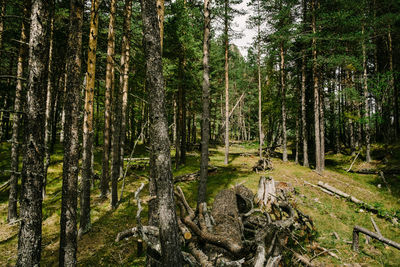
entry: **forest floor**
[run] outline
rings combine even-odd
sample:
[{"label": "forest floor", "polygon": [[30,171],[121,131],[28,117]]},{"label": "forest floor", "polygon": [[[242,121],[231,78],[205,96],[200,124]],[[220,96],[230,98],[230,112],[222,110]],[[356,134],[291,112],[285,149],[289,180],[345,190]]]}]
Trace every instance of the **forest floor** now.
[{"label": "forest floor", "polygon": [[[252,172],[252,167],[257,161],[257,144],[250,143],[232,144],[229,165],[224,165],[223,147],[213,147],[210,151],[210,164],[217,167],[217,171],[210,174],[207,187],[208,191],[208,202],[212,203],[215,196],[220,190],[241,183],[256,192],[260,175],[271,176],[277,181],[291,182],[297,193],[295,197],[297,207],[312,218],[317,232],[314,242],[338,255],[339,259],[326,255],[320,255],[312,262],[333,265],[356,264],[352,266],[398,266],[400,259],[400,251],[373,240],[366,245],[364,235],[360,235],[360,253],[353,252],[349,243],[352,239],[353,226],[358,225],[374,231],[370,218],[372,216],[379,227],[383,236],[400,243],[400,227],[376,215],[365,211],[354,204],[324,193],[318,189],[305,184],[307,182],[314,184],[323,181],[376,207],[381,212],[400,212],[400,175],[385,176],[391,190],[390,194],[379,175],[365,175],[345,172],[355,157],[343,154],[327,154],[326,159],[326,170],[322,176],[310,169],[295,164],[292,158],[288,163],[284,163],[278,158],[272,158],[274,169],[263,174]],[[98,180],[92,192],[92,231],[79,240],[78,249],[78,262],[80,266],[142,266],[145,262],[144,255],[137,255],[137,242],[133,238],[115,243],[117,233],[135,225],[136,207],[133,195],[142,182],[147,183],[147,170],[131,170],[127,177],[123,200],[117,210],[111,211],[109,200],[101,201],[99,197]],[[58,260],[62,173],[62,148],[57,146],[49,169],[47,193],[43,206],[42,266],[57,266]],[[17,255],[18,231],[18,224],[10,225],[6,224],[8,191],[0,194],[0,266],[10,266],[15,264]],[[352,169],[369,168],[395,167],[400,170],[400,146],[384,146],[374,145],[372,157],[377,160],[367,166],[360,155]],[[0,184],[5,182],[9,175],[9,144],[2,144],[0,151]],[[188,152],[186,165],[174,172],[174,176],[197,171],[199,167],[199,152]],[[197,181],[179,183],[193,207],[196,203],[197,191]],[[101,167],[101,147],[95,152],[95,171],[99,174]],[[147,157],[144,147],[140,147],[134,157]],[[303,247],[312,256],[312,245]],[[142,194],[144,201],[148,195],[147,186]],[[143,222],[147,219],[146,208],[142,213]],[[339,240],[335,237],[334,232],[338,234]]]}]

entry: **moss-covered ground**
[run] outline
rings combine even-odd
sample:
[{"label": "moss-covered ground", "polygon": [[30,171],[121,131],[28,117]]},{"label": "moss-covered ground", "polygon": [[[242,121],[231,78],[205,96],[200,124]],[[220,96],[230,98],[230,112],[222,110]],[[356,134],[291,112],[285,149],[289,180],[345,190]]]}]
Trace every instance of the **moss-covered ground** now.
[{"label": "moss-covered ground", "polygon": [[[212,147],[210,153],[211,165],[218,167],[217,172],[210,174],[208,182],[208,202],[211,204],[215,195],[222,189],[242,183],[255,192],[260,175],[272,176],[275,180],[289,182],[295,187],[297,193],[295,197],[297,207],[313,219],[317,233],[316,242],[322,246],[333,251],[339,256],[339,260],[327,255],[320,255],[314,261],[332,265],[342,265],[346,263],[357,263],[367,266],[400,266],[400,251],[373,241],[366,245],[364,235],[360,236],[360,253],[356,253],[351,250],[352,229],[355,224],[374,231],[369,217],[373,216],[384,236],[400,243],[400,228],[375,214],[369,213],[349,202],[326,194],[318,189],[305,184],[305,181],[314,184],[323,181],[364,201],[374,205],[384,212],[400,212],[400,177],[395,175],[386,177],[392,192],[390,193],[378,175],[364,175],[346,172],[354,157],[346,154],[327,154],[326,159],[326,170],[322,176],[310,169],[303,167],[291,161],[284,163],[278,158],[273,158],[274,169],[264,174],[251,172],[251,168],[257,160],[257,143],[232,144],[229,165],[224,166],[223,147]],[[142,266],[145,262],[144,255],[137,255],[135,239],[124,240],[118,243],[114,241],[117,233],[135,225],[136,207],[133,195],[142,182],[147,183],[147,170],[130,170],[126,180],[123,200],[117,210],[111,211],[109,200],[99,200],[98,183],[92,191],[92,230],[79,241],[78,262],[80,266]],[[42,266],[57,266],[58,258],[60,210],[62,175],[62,148],[58,146],[51,158],[51,165],[49,169],[47,193],[43,207]],[[6,224],[8,191],[0,194],[0,266],[10,266],[15,264],[17,254],[18,224],[10,225]],[[400,150],[398,146],[383,146],[375,145],[372,156],[377,160],[366,166],[361,155],[354,165],[352,169],[365,168],[399,167],[400,157]],[[10,146],[2,143],[0,153],[0,184],[8,180]],[[186,165],[174,171],[174,176],[199,170],[199,152],[188,152]],[[195,204],[197,195],[197,181],[180,183],[190,203]],[[95,150],[95,171],[99,174],[101,167],[101,148]],[[147,156],[144,147],[140,145],[135,157]],[[148,193],[146,186],[142,194],[144,201]],[[147,219],[146,208],[142,213],[143,221]],[[334,232],[338,234],[339,240],[334,236]],[[252,155],[241,155],[246,152]]]}]

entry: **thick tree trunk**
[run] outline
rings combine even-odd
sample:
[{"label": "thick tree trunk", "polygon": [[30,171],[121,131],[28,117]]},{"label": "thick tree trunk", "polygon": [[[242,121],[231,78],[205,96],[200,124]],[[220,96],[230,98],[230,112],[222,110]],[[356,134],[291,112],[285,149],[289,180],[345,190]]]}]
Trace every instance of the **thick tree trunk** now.
[{"label": "thick tree trunk", "polygon": [[120,155],[121,151],[120,146],[121,124],[121,111],[122,113],[121,106],[122,96],[119,87],[114,87],[113,100],[112,125],[111,123],[112,130],[112,134],[111,138],[112,142],[111,157],[111,205],[112,209],[116,209],[118,202],[118,180],[120,176],[121,159]]},{"label": "thick tree trunk", "polygon": [[364,112],[365,124],[365,134],[366,156],[366,162],[370,162],[371,161],[370,148],[370,131],[369,112],[370,114],[369,107],[369,103],[368,86],[367,65],[366,43],[365,36],[365,27],[363,23],[362,28],[363,40],[362,44],[363,62],[363,84],[364,104],[365,108]]},{"label": "thick tree trunk", "polygon": [[97,40],[98,32],[98,14],[99,4],[98,0],[92,0],[91,7],[91,11],[90,28],[89,39],[88,60],[86,78],[84,113],[83,130],[83,139],[82,148],[83,152],[82,159],[82,187],[80,203],[81,205],[81,214],[79,231],[79,235],[83,234],[89,231],[91,227],[90,209],[90,186],[93,175],[93,111],[94,91],[95,83],[96,61]]},{"label": "thick tree trunk", "polygon": [[124,162],[123,161],[126,138],[127,113],[128,100],[129,78],[130,49],[130,28],[131,24],[132,4],[132,0],[125,0],[124,23],[124,34],[122,44],[121,65],[123,68],[123,73],[120,77],[120,86],[122,89],[122,102],[121,107],[122,111],[121,116],[121,122],[120,145],[120,151],[121,163],[120,161],[121,170],[122,172]]},{"label": "thick tree trunk", "polygon": [[149,216],[153,217],[158,215],[162,218],[159,222],[159,226],[162,260],[162,266],[182,266],[183,262],[179,237],[179,231],[175,209],[171,166],[170,149],[170,145],[168,135],[168,126],[165,107],[165,99],[164,80],[162,72],[162,64],[159,27],[157,19],[157,9],[155,1],[149,0],[142,0],[142,14],[146,56],[146,86],[149,90],[150,116],[150,159],[150,195],[157,195],[157,201],[150,201],[156,204],[156,209],[149,207]]},{"label": "thick tree trunk", "polygon": [[306,105],[307,107],[306,98],[306,57],[304,49],[302,52],[302,65],[301,70],[302,74],[301,89],[301,106],[302,126],[302,130],[303,152],[303,166],[308,167],[309,167],[308,152],[308,145],[307,124],[307,120]]},{"label": "thick tree trunk", "polygon": [[287,152],[287,140],[286,119],[286,83],[285,62],[285,56],[284,45],[282,41],[280,44],[280,56],[281,60],[280,64],[281,78],[281,100],[282,122],[282,138],[283,154],[282,158],[283,162],[287,162],[288,161]]},{"label": "thick tree trunk", "polygon": [[28,83],[26,112],[25,117],[25,132],[26,148],[23,156],[21,203],[20,215],[21,219],[18,244],[18,256],[16,266],[39,266],[41,254],[42,212],[42,195],[43,173],[44,147],[44,135],[45,107],[46,95],[48,48],[47,43],[48,39],[47,35],[48,27],[48,1],[37,0],[33,2],[31,9],[31,18],[29,48],[29,76]]},{"label": "thick tree trunk", "polygon": [[107,61],[106,72],[106,81],[105,104],[104,123],[103,146],[102,170],[101,185],[101,197],[106,199],[109,189],[109,165],[110,143],[110,138],[111,106],[111,94],[113,90],[114,86],[114,64],[113,60],[115,47],[115,36],[114,32],[115,22],[116,0],[111,0],[110,7],[110,17],[108,35]]},{"label": "thick tree trunk", "polygon": [[79,162],[79,129],[80,125],[79,121],[80,107],[81,71],[82,37],[83,12],[84,6],[83,0],[71,0],[70,7],[70,17],[67,59],[67,66],[66,70],[69,74],[67,84],[68,92],[65,99],[65,103],[68,108],[65,111],[65,130],[63,172],[61,215],[60,224],[61,228],[60,233],[60,241],[59,266],[77,266],[77,209]]},{"label": "thick tree trunk", "polygon": [[54,2],[50,1],[51,8],[50,9],[50,27],[49,50],[48,70],[47,85],[46,107],[45,120],[45,159],[44,166],[43,195],[43,199],[45,198],[46,194],[47,174],[48,168],[50,164],[50,147],[51,127],[52,123],[51,120],[52,116],[51,115],[53,99],[52,93],[53,89],[52,81],[53,55],[53,46],[54,24],[54,15],[55,9]]},{"label": "thick tree trunk", "polygon": [[210,86],[209,73],[209,57],[210,23],[211,23],[210,16],[210,0],[204,0],[204,22],[203,45],[203,74],[202,97],[202,116],[201,139],[201,155],[200,174],[200,178],[198,192],[197,208],[199,208],[200,204],[206,202],[207,181],[208,173],[208,166],[210,130],[210,94],[209,90]]},{"label": "thick tree trunk", "polygon": [[[20,124],[21,116],[17,113],[15,113],[13,120],[12,132],[11,153],[11,167],[10,186],[9,193],[8,214],[7,221],[11,223],[17,219],[17,192],[18,184],[19,146],[20,148],[18,139],[20,130]],[[17,71],[17,77],[22,79],[23,75],[24,59],[25,59],[27,50],[25,44],[27,40],[27,28],[28,30],[27,20],[29,15],[29,11],[28,0],[24,4],[23,9],[24,19],[22,20],[21,33],[20,39],[21,43],[19,49]],[[17,79],[16,91],[15,95],[14,106],[14,112],[22,112],[23,103],[22,96],[23,82],[21,79]]]},{"label": "thick tree trunk", "polygon": [[225,68],[224,66],[225,72],[225,153],[224,164],[228,165],[229,161],[229,34],[229,30],[228,26],[229,22],[228,14],[229,0],[225,0],[225,11],[224,22],[225,26],[224,30],[225,40]]}]

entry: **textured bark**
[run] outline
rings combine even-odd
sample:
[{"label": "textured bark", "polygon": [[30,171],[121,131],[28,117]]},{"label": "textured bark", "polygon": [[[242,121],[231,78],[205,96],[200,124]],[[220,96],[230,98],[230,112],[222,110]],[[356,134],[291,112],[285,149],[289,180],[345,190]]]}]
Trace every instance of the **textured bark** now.
[{"label": "textured bark", "polygon": [[164,28],[164,12],[165,14],[164,0],[157,0],[157,12],[159,25],[160,31],[160,38],[161,54],[162,52],[163,46]]},{"label": "textured bark", "polygon": [[80,125],[79,120],[80,108],[81,74],[82,35],[83,13],[84,5],[83,0],[71,0],[70,5],[70,14],[69,31],[66,72],[69,73],[67,84],[68,91],[65,100],[65,104],[69,108],[65,110],[65,129],[63,173],[62,197],[60,227],[60,239],[59,266],[77,266],[77,209],[79,162],[79,129]]},{"label": "textured bark", "polygon": [[224,164],[228,165],[229,159],[229,38],[228,33],[229,29],[228,25],[229,23],[228,12],[229,0],[225,0],[225,8],[224,23],[225,29],[224,27],[225,49],[225,68],[224,66],[225,74],[225,153]]},{"label": "textured bark", "polygon": [[96,60],[97,41],[98,29],[98,12],[99,4],[97,0],[93,0],[91,4],[90,30],[89,37],[88,62],[86,77],[84,112],[83,131],[83,141],[82,148],[83,152],[82,159],[82,189],[80,198],[81,212],[79,232],[80,235],[89,231],[91,227],[90,208],[90,186],[93,175],[93,136],[94,138],[93,129],[93,110],[94,92],[95,82]]},{"label": "textured bark", "polygon": [[[9,194],[8,213],[7,222],[14,222],[17,218],[17,194],[18,180],[19,150],[19,144],[18,140],[20,128],[20,122],[21,118],[19,114],[15,114],[13,120],[12,132],[11,153],[11,166],[10,185]],[[27,40],[27,32],[28,26],[26,20],[27,19],[23,19],[21,27],[21,34],[20,39],[21,43],[19,49],[17,69],[17,77],[22,78],[23,74],[24,60],[25,59],[27,50],[25,44]],[[23,104],[22,93],[23,85],[21,79],[17,79],[16,91],[15,95],[14,106],[14,112],[22,112],[22,102]],[[23,12],[25,18],[28,18],[29,14],[29,4],[27,0],[24,4],[24,8]]]},{"label": "textured bark", "polygon": [[48,168],[50,164],[50,147],[51,127],[52,123],[51,120],[52,102],[53,104],[52,98],[53,98],[52,94],[53,86],[52,82],[53,54],[53,46],[54,24],[54,10],[55,6],[53,1],[50,1],[51,5],[50,10],[50,21],[49,54],[48,66],[47,89],[46,103],[45,124],[45,140],[44,138],[45,146],[45,158],[44,165],[43,194],[43,198],[45,198],[46,194],[47,174]]},{"label": "textured bark", "polygon": [[365,134],[366,156],[366,162],[370,162],[371,161],[370,148],[370,131],[369,112],[370,114],[369,107],[368,83],[367,68],[367,61],[366,46],[365,42],[366,42],[364,34],[365,28],[364,23],[362,26],[362,33],[364,38],[362,43],[363,63],[363,84],[364,104],[365,108],[364,112],[365,124]]},{"label": "textured bark", "polygon": [[111,156],[111,206],[114,210],[117,206],[118,202],[118,180],[120,176],[121,159],[120,155],[121,151],[120,146],[121,124],[121,101],[122,96],[120,90],[119,92],[119,87],[115,87],[113,97],[113,103],[112,122],[111,127],[112,125],[112,134],[111,139],[112,143]]},{"label": "textured bark", "polygon": [[308,141],[307,128],[306,99],[306,59],[305,52],[303,49],[302,56],[302,65],[301,70],[302,74],[301,91],[301,105],[302,127],[302,131],[303,151],[303,166],[308,167],[309,167],[308,152]]},{"label": "textured bark", "polygon": [[156,204],[156,209],[149,210],[149,216],[160,216],[159,224],[162,261],[162,266],[182,266],[184,261],[180,252],[179,228],[178,227],[174,201],[170,151],[170,144],[168,134],[168,126],[165,107],[165,99],[164,80],[162,72],[162,64],[159,27],[157,17],[157,10],[155,1],[149,0],[141,0],[142,13],[146,63],[146,86],[149,90],[150,118],[150,195],[156,193],[157,201],[150,201]]},{"label": "textured bark", "polygon": [[120,77],[120,88],[122,88],[122,102],[121,106],[122,110],[121,117],[121,122],[120,145],[120,153],[121,161],[120,166],[122,166],[120,170],[122,174],[123,165],[123,161],[126,138],[127,111],[128,100],[129,80],[129,74],[130,52],[130,28],[131,24],[132,4],[132,0],[125,0],[124,23],[124,33],[122,42],[121,65],[123,68],[123,73]]},{"label": "textured bark", "polygon": [[4,23],[4,19],[6,8],[6,0],[1,0],[0,3],[1,7],[0,8],[0,55],[1,55],[3,47],[3,41]]},{"label": "textured bark", "polygon": [[101,187],[101,196],[105,198],[107,196],[109,189],[109,165],[110,143],[110,133],[111,111],[111,94],[113,90],[114,86],[114,61],[113,61],[115,46],[115,35],[114,30],[115,24],[116,0],[111,0],[110,7],[110,17],[108,35],[107,59],[106,74],[106,81],[105,102],[104,123],[103,146],[102,170]]},{"label": "textured bark", "polygon": [[67,90],[67,82],[68,78],[67,71],[64,75],[64,83],[63,100],[61,116],[61,122],[60,139],[60,143],[63,143],[64,141],[64,134],[65,116],[65,101]]},{"label": "textured bark", "polygon": [[280,56],[281,60],[280,64],[281,84],[281,100],[282,122],[282,137],[283,155],[282,159],[284,163],[288,161],[287,152],[287,141],[286,120],[286,83],[285,62],[285,53],[284,46],[283,42],[281,42],[280,47]]},{"label": "textured bark", "polygon": [[209,57],[210,23],[210,0],[204,0],[204,22],[203,45],[203,73],[202,96],[202,116],[201,139],[201,154],[200,175],[200,179],[198,191],[198,201],[197,199],[198,207],[202,203],[206,202],[207,181],[208,173],[208,166],[210,130],[210,95],[209,88],[210,90],[209,69],[210,69],[209,62]]},{"label": "textured bark", "polygon": [[46,92],[48,49],[47,42],[48,20],[48,1],[37,0],[33,2],[31,9],[31,18],[29,48],[29,73],[25,122],[25,136],[26,146],[23,159],[22,178],[21,206],[20,213],[21,221],[19,234],[17,266],[34,266],[40,264],[41,248],[42,218],[42,195],[43,173],[44,147],[44,134],[45,110]]},{"label": "textured bark", "polygon": [[[259,156],[261,160],[263,156],[262,154],[263,150],[263,143],[264,135],[262,127],[262,97],[261,76],[261,50],[260,45],[261,39],[260,22],[258,22],[257,27],[257,57],[257,61],[258,83],[258,117],[259,139]],[[260,1],[258,0],[257,3],[257,16],[260,16]]]},{"label": "textured bark", "polygon": [[319,92],[319,81],[317,73],[317,51],[316,36],[315,38],[316,32],[316,27],[315,10],[316,0],[312,0],[311,4],[312,8],[312,28],[313,34],[312,43],[312,47],[313,65],[312,69],[313,77],[314,99],[314,120],[315,142],[315,168],[318,173],[322,172],[323,170],[321,166],[321,152],[320,129],[320,106],[319,99],[320,101]]}]

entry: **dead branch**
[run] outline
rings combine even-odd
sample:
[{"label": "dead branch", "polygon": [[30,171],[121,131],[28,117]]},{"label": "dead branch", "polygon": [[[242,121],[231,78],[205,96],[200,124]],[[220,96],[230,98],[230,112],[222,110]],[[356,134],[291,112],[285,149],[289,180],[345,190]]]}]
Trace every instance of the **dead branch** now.
[{"label": "dead branch", "polygon": [[346,171],[349,172],[350,171],[353,166],[353,165],[357,159],[360,153],[360,151],[359,151],[351,164],[348,170]]},{"label": "dead branch", "polygon": [[353,232],[353,236],[352,249],[357,252],[359,251],[359,233],[362,233],[371,237],[383,243],[391,246],[399,250],[400,250],[400,244],[395,242],[375,233],[368,230],[362,227],[358,226],[354,226]]}]

